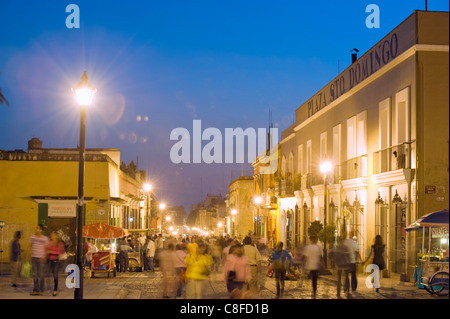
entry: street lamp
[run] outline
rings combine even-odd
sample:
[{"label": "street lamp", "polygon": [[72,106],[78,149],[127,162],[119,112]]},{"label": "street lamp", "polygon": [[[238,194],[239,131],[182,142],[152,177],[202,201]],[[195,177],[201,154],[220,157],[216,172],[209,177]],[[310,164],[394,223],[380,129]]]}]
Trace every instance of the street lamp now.
[{"label": "street lamp", "polygon": [[83,240],[82,230],[83,224],[84,189],[85,149],[86,109],[91,105],[93,97],[97,90],[88,82],[86,71],[84,71],[81,81],[72,89],[76,96],[80,109],[80,134],[79,157],[78,193],[77,222],[77,230],[78,228],[77,236],[76,263],[79,270],[79,288],[75,288],[74,299],[83,299]]},{"label": "street lamp", "polygon": [[327,229],[326,231],[327,222],[327,177],[329,173],[331,170],[332,166],[330,162],[327,161],[320,164],[320,170],[321,172],[324,176],[324,245],[323,252],[324,258],[325,268],[327,268],[327,247],[326,249],[327,241]]},{"label": "street lamp", "polygon": [[148,183],[144,184],[144,190],[147,194],[147,204],[146,213],[147,211],[146,218],[146,228],[150,228],[149,217],[149,216],[151,217],[150,207],[149,203],[150,199],[150,192],[152,188],[152,185]]}]

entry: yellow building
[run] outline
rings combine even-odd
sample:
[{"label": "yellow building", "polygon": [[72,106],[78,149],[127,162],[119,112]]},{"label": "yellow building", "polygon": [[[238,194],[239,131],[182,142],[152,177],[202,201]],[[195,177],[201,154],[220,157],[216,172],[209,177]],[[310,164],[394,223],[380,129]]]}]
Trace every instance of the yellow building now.
[{"label": "yellow building", "polygon": [[[290,237],[306,238],[308,225],[315,220],[336,225],[339,232],[355,235],[362,257],[367,256],[376,235],[380,234],[387,245],[387,259],[388,271],[402,274],[402,279],[411,278],[419,246],[415,234],[405,233],[404,228],[423,214],[449,207],[449,29],[448,12],[428,12],[416,11],[297,109],[295,123],[281,134],[281,160],[280,183],[286,185],[285,191],[275,192],[279,200],[279,216],[281,225],[294,225],[281,233],[281,241],[288,241]],[[334,168],[326,175],[320,171],[320,165],[328,160]]]},{"label": "yellow building", "polygon": [[[28,142],[28,153],[20,150],[12,151],[0,151],[0,220],[5,222],[4,233],[5,246],[4,261],[9,259],[9,243],[12,239],[15,231],[19,230],[23,232],[22,239],[22,245],[26,247],[29,238],[38,224],[44,225],[46,234],[54,230],[60,232],[71,250],[75,251],[76,239],[75,235],[78,186],[78,149],[48,149],[42,148],[42,142],[38,139],[34,138]],[[120,151],[116,149],[86,149],[85,166],[85,201],[84,224],[102,222],[126,228],[140,228],[143,224],[143,205],[141,199],[139,173],[134,179],[120,169]]]},{"label": "yellow building", "polygon": [[[255,232],[255,220],[258,216],[253,202],[254,198],[254,181],[253,176],[241,176],[229,184],[228,202],[227,200],[228,211],[228,227],[230,235],[243,239],[247,234]],[[236,214],[233,214],[233,209],[235,209]]]}]

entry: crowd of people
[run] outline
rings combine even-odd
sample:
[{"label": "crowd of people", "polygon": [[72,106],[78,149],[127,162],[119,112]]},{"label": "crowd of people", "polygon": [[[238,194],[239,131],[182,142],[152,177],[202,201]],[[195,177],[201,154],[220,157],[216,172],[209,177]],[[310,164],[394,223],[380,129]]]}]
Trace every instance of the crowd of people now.
[{"label": "crowd of people", "polygon": [[[271,251],[255,242],[249,234],[242,240],[237,238],[188,236],[179,239],[172,237],[165,238],[160,235],[126,238],[122,238],[117,245],[116,264],[118,272],[126,272],[129,268],[129,252],[135,250],[140,252],[143,259],[143,271],[154,272],[157,266],[162,275],[161,298],[182,297],[189,299],[202,299],[211,274],[219,275],[226,287],[229,297],[235,299],[256,298],[263,287],[267,276],[275,278],[276,290],[276,298],[281,298],[284,293],[286,277],[296,275],[300,285],[306,276],[311,279],[312,297],[316,298],[318,277],[326,267],[323,254],[323,249],[318,243],[318,237],[310,237],[309,244],[298,247],[291,251],[286,250],[280,241]],[[21,275],[21,260],[31,263],[33,282],[32,295],[43,295],[45,276],[53,275],[53,296],[58,294],[58,273],[65,254],[65,247],[57,232],[52,232],[49,238],[43,234],[43,226],[38,224],[25,253],[20,244],[21,233],[17,231],[11,244],[11,278],[13,287],[17,287],[17,282]],[[340,298],[342,285],[347,296],[357,290],[357,263],[366,264],[371,258],[373,264],[377,265],[380,271],[385,269],[385,247],[379,234],[366,260],[362,260],[357,242],[352,238],[339,238],[337,245],[330,250],[329,256],[336,275],[337,297]],[[85,266],[89,267],[93,255],[98,248],[87,238],[84,248]],[[262,261],[269,260],[267,273],[263,273]],[[373,282],[377,292],[380,288],[380,280]]]}]

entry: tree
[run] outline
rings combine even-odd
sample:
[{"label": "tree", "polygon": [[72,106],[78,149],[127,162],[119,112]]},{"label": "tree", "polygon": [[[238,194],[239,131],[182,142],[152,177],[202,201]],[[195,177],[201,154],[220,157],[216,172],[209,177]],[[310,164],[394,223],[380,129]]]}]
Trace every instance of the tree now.
[{"label": "tree", "polygon": [[310,227],[308,227],[308,235],[312,237],[319,237],[319,233],[323,230],[323,226],[321,222],[320,224],[320,221],[315,221],[311,223]]}]

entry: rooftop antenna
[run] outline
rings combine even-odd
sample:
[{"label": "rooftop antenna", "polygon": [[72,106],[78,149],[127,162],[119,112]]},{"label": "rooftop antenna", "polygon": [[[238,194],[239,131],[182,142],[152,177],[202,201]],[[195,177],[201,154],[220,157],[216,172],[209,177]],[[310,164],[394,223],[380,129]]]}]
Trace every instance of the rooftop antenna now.
[{"label": "rooftop antenna", "polygon": [[360,51],[356,48],[355,48],[350,51],[351,53],[352,61],[352,65],[357,59],[357,53]]},{"label": "rooftop antenna", "polygon": [[425,0],[425,11],[428,11],[428,7],[427,2],[429,1]]}]

